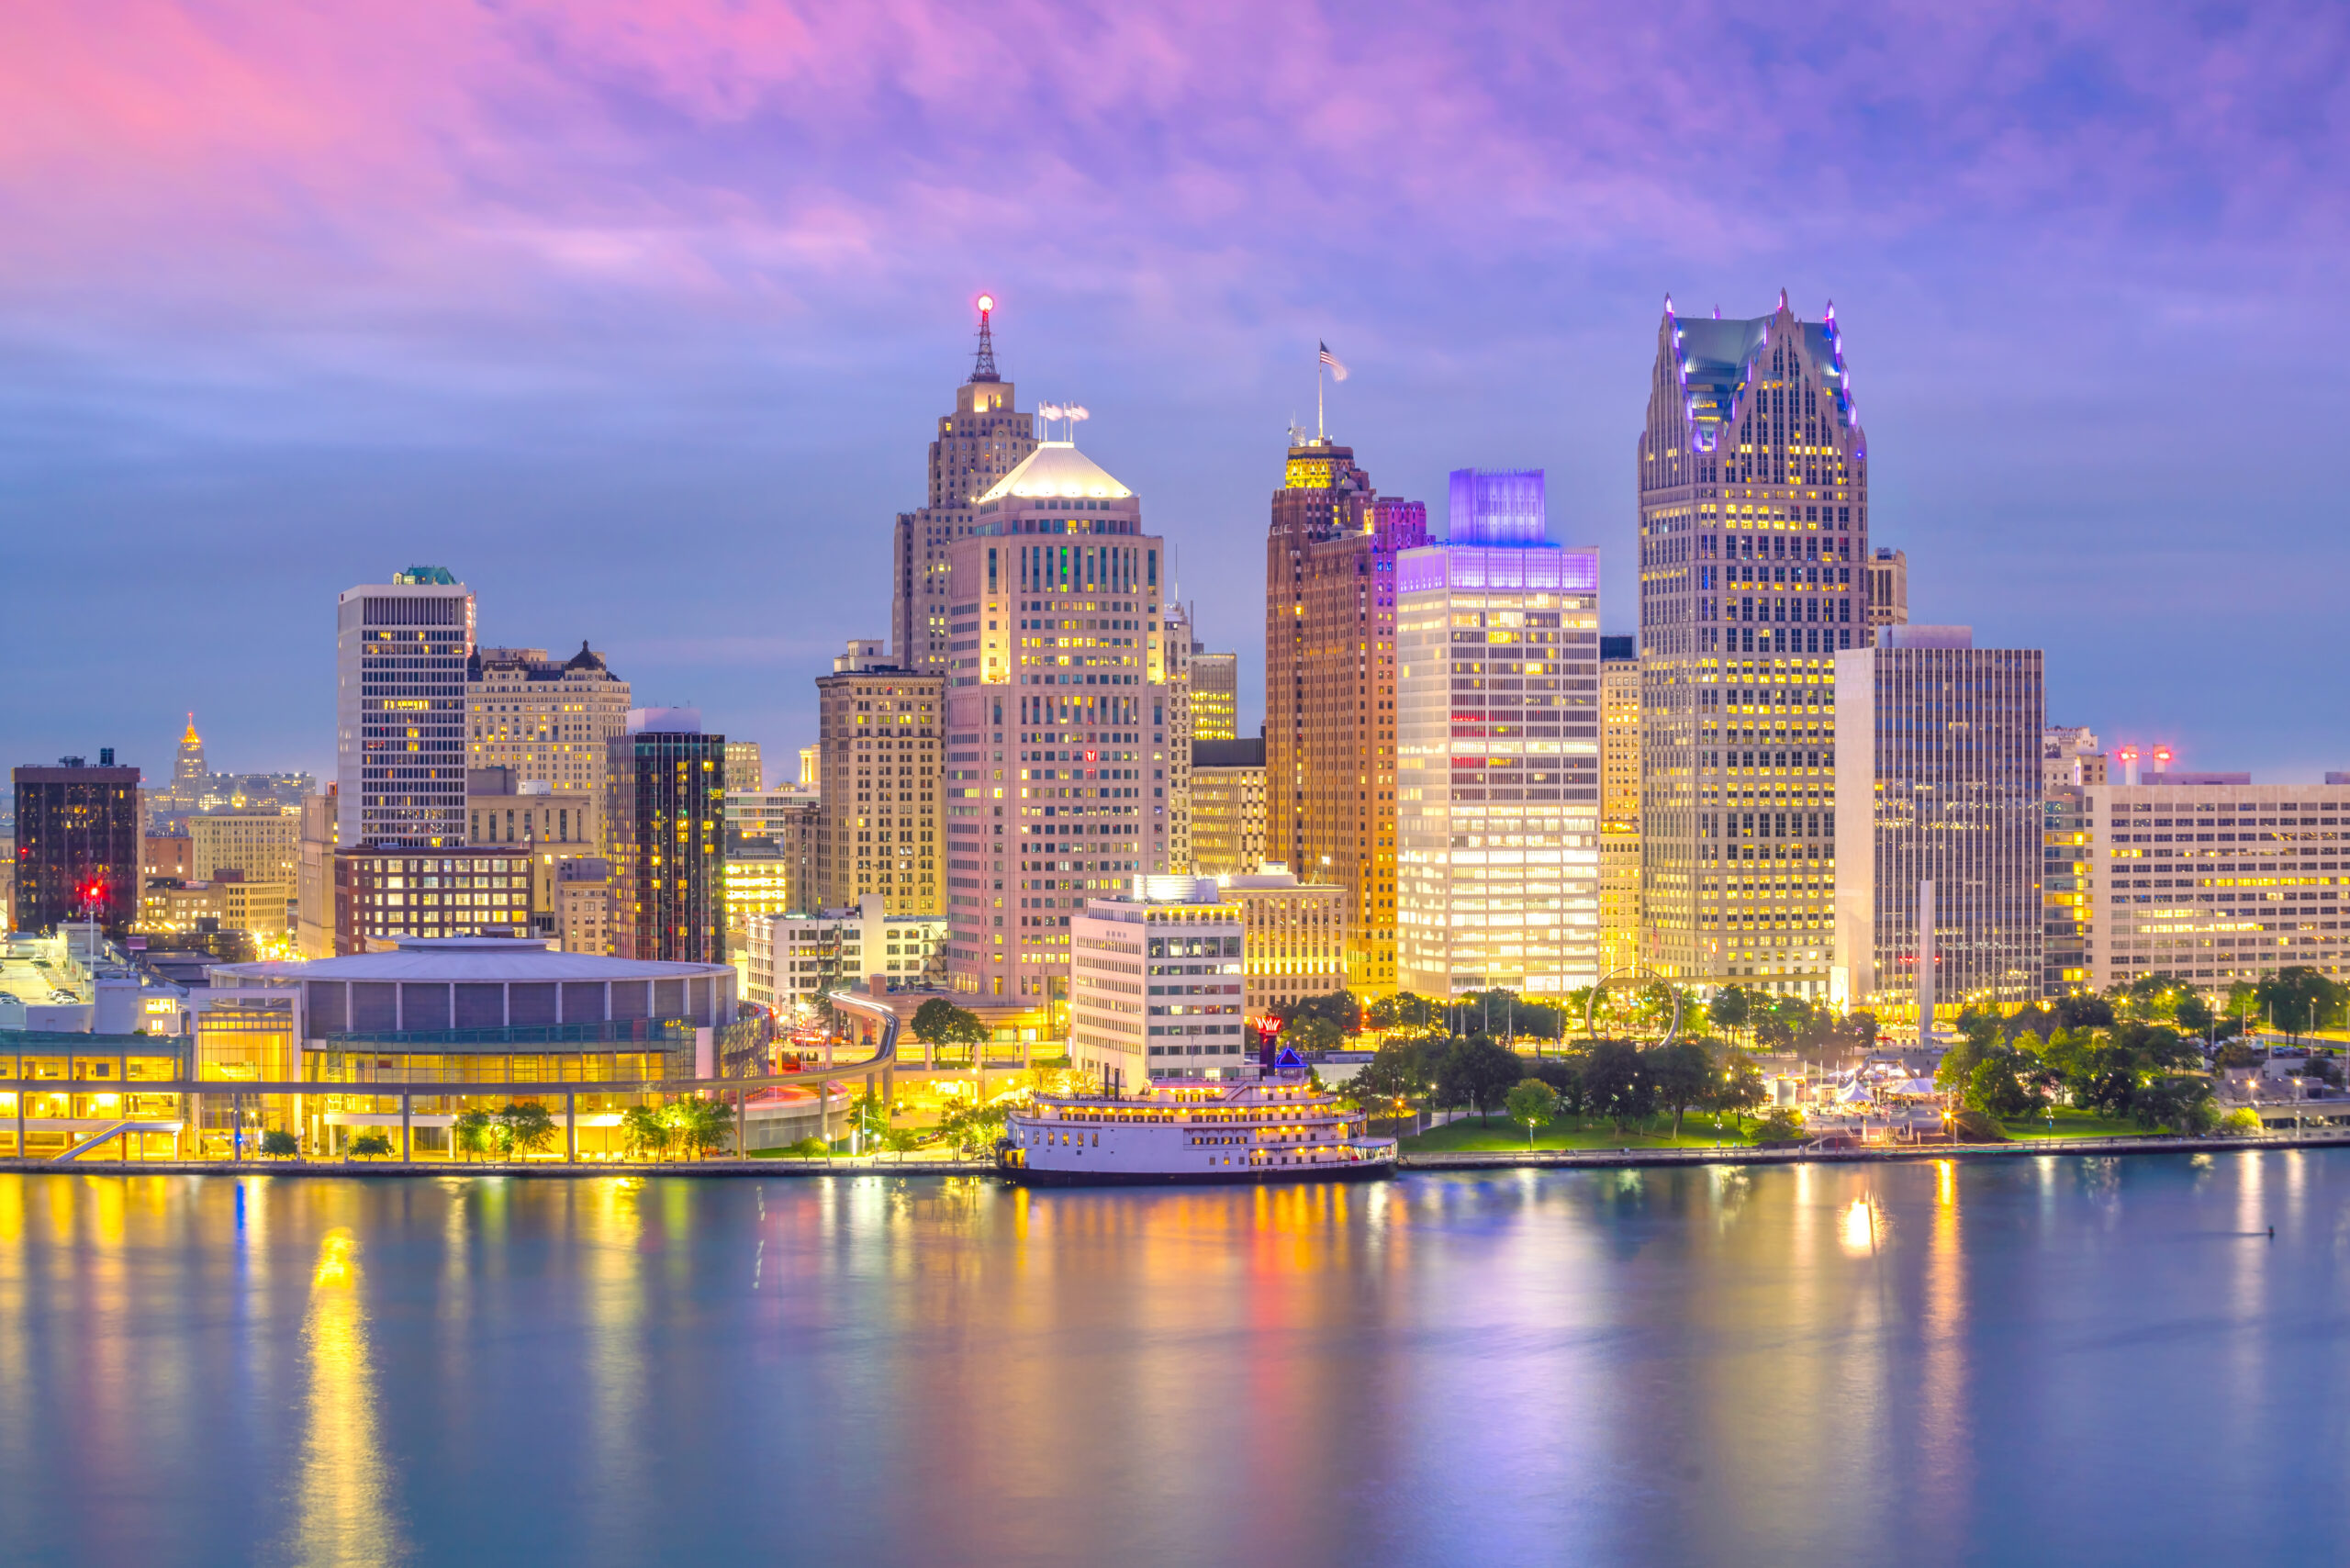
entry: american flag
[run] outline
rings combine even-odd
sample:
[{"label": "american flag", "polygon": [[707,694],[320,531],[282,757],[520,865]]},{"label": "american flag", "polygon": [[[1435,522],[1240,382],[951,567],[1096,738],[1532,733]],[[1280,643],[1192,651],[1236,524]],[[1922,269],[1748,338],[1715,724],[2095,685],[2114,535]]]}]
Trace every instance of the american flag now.
[{"label": "american flag", "polygon": [[1330,367],[1334,379],[1341,382],[1348,379],[1348,370],[1332,353],[1325,342],[1319,342],[1319,363]]}]

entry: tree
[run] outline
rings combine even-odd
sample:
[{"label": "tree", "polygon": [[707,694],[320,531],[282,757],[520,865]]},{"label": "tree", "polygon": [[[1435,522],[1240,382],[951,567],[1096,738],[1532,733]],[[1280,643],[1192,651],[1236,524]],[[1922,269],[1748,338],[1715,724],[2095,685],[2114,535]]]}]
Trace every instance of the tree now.
[{"label": "tree", "polygon": [[2255,998],[2257,1008],[2268,1017],[2276,1027],[2296,1034],[2311,1032],[2340,1005],[2341,986],[2307,966],[2291,966],[2262,978],[2255,988]]},{"label": "tree", "polygon": [[262,1153],[266,1156],[282,1158],[297,1155],[299,1151],[299,1140],[296,1134],[286,1130],[272,1128],[263,1131],[260,1146]]},{"label": "tree", "polygon": [[724,1107],[715,1100],[691,1095],[676,1100],[664,1108],[662,1114],[678,1146],[699,1157],[725,1144],[732,1131],[732,1118]]},{"label": "tree", "polygon": [[1627,1041],[1604,1041],[1595,1045],[1586,1057],[1583,1069],[1584,1102],[1589,1109],[1608,1118],[1620,1134],[1631,1121],[1648,1116],[1654,1104],[1654,1093],[1641,1052]]},{"label": "tree", "polygon": [[2231,1137],[2244,1137],[2256,1136],[2263,1132],[2264,1126],[2258,1113],[2248,1107],[2241,1107],[2229,1111],[2220,1117],[2217,1129]]},{"label": "tree", "polygon": [[1992,1143],[2009,1141],[2006,1132],[1990,1114],[1978,1109],[1968,1107],[1956,1112],[1953,1125],[1953,1136],[1955,1141],[1964,1143]]},{"label": "tree", "polygon": [[2110,1026],[2115,1021],[2112,1005],[2103,998],[2088,993],[2075,993],[2057,999],[2053,1009],[2060,1025],[2069,1028]]},{"label": "tree", "polygon": [[1673,1137],[1680,1137],[1684,1112],[1690,1105],[1700,1103],[1713,1089],[1718,1079],[1711,1058],[1704,1047],[1689,1041],[1680,1041],[1644,1052],[1644,1070],[1654,1089],[1657,1101],[1673,1112]]},{"label": "tree", "polygon": [[1725,1070],[1717,1077],[1706,1103],[1717,1115],[1728,1113],[1735,1124],[1748,1112],[1765,1102],[1767,1092],[1760,1068],[1745,1052],[1733,1050],[1729,1053]]},{"label": "tree", "polygon": [[476,1106],[462,1112],[455,1117],[452,1129],[455,1147],[459,1152],[477,1156],[489,1150],[495,1125],[492,1114]]},{"label": "tree", "polygon": [[1401,991],[1375,1000],[1364,1010],[1363,1020],[1368,1026],[1386,1030],[1427,1031],[1433,1027],[1436,1015],[1442,1005],[1410,991]]},{"label": "tree", "polygon": [[917,1009],[910,1025],[915,1037],[934,1049],[949,1046],[977,1047],[988,1038],[988,1030],[976,1014],[943,998],[934,997],[923,1002]]},{"label": "tree", "polygon": [[1555,1113],[1557,1097],[1554,1091],[1540,1079],[1529,1077],[1521,1081],[1505,1092],[1504,1106],[1509,1119],[1527,1127],[1528,1150],[1532,1149],[1534,1130],[1550,1123]]},{"label": "tree", "polygon": [[546,1147],[555,1137],[556,1125],[547,1107],[539,1101],[510,1103],[496,1114],[504,1140],[509,1149],[520,1154],[534,1153]]},{"label": "tree", "polygon": [[1510,1086],[1523,1077],[1523,1066],[1514,1051],[1483,1037],[1454,1040],[1443,1056],[1437,1071],[1437,1096],[1443,1104],[1473,1106],[1483,1116],[1499,1108]]},{"label": "tree", "polygon": [[1707,1006],[1707,1017],[1714,1026],[1729,1032],[1734,1036],[1736,1032],[1748,1025],[1751,1014],[1751,1007],[1748,994],[1743,988],[1734,985],[1726,985],[1718,991]]},{"label": "tree", "polygon": [[350,1154],[362,1157],[386,1157],[392,1152],[391,1141],[386,1134],[379,1132],[365,1132],[352,1138],[348,1146]]},{"label": "tree", "polygon": [[2210,1079],[2198,1075],[2165,1075],[2154,1079],[2138,1089],[2130,1105],[2132,1116],[2143,1127],[2166,1127],[2181,1134],[2197,1135],[2210,1132],[2218,1124],[2219,1114]]},{"label": "tree", "polygon": [[1303,1055],[1343,1048],[1347,1037],[1343,1027],[1327,1016],[1318,1014],[1307,1014],[1293,1019],[1283,1028],[1281,1036],[1283,1044]]},{"label": "tree", "polygon": [[1398,1103],[1425,1095],[1429,1090],[1431,1078],[1425,1051],[1416,1041],[1391,1039],[1382,1045],[1371,1061],[1360,1070],[1349,1085],[1358,1104],[1368,1112],[1376,1103],[1394,1108]]},{"label": "tree", "polygon": [[1978,1061],[1968,1079],[1963,1100],[1968,1107],[1996,1117],[2020,1117],[2030,1114],[2040,1105],[2040,1099],[2019,1077],[2017,1053],[1995,1050]]},{"label": "tree", "polygon": [[1360,1031],[1361,1020],[1360,1009],[1351,992],[1341,991],[1300,998],[1274,1010],[1286,1026],[1283,1033],[1285,1042],[1294,1045],[1296,1026],[1304,1020],[1316,1019],[1326,1021],[1341,1037]]},{"label": "tree", "polygon": [[1802,1140],[1806,1128],[1803,1114],[1798,1108],[1783,1106],[1774,1109],[1758,1123],[1754,1135],[1756,1142],[1763,1144],[1781,1144]]},{"label": "tree", "polygon": [[667,1149],[673,1140],[672,1130],[659,1108],[644,1104],[631,1106],[622,1114],[621,1125],[624,1147],[638,1158],[659,1155]]},{"label": "tree", "polygon": [[2177,1001],[2175,1016],[2177,1026],[2188,1034],[2209,1034],[2216,1026],[2216,1015],[2210,1003],[2199,991],[2188,991]]}]

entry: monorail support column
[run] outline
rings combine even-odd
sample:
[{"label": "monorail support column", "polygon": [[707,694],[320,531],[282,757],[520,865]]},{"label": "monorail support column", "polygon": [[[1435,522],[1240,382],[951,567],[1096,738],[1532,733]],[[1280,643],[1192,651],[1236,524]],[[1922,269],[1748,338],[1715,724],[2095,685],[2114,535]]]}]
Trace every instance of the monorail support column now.
[{"label": "monorail support column", "polygon": [[577,1164],[579,1157],[576,1103],[576,1092],[565,1092],[566,1159],[569,1163]]},{"label": "monorail support column", "polygon": [[412,1163],[414,1159],[412,1137],[412,1095],[404,1091],[400,1097],[401,1126],[401,1159],[404,1163]]}]

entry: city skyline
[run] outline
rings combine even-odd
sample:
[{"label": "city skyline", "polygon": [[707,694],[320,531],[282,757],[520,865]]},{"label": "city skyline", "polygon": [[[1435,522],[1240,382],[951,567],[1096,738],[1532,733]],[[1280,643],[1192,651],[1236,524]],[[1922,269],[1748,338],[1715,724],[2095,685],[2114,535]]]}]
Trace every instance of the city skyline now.
[{"label": "city skyline", "polygon": [[[1543,467],[1558,536],[1601,547],[1607,633],[1630,631],[1634,501],[1624,480],[1658,304],[1756,315],[1785,287],[1807,319],[1832,298],[1854,344],[1875,466],[1872,540],[1909,554],[1915,617],[2049,650],[2051,717],[2264,778],[2310,778],[2342,763],[2298,717],[2342,698],[2314,595],[2344,548],[2327,529],[2322,453],[2343,395],[2298,373],[2292,399],[2267,393],[2332,287],[2321,259],[2343,224],[2338,141],[2284,118],[2343,50],[2344,19],[2318,7],[2224,24],[2150,9],[2123,35],[2091,14],[1982,11],[1952,33],[1830,14],[1770,45],[1727,36],[1705,101],[1633,99],[1629,82],[1676,79],[1663,44],[1599,20],[1529,41],[1508,17],[1444,34],[1388,13],[1349,21],[1349,70],[1310,96],[1228,64],[1331,43],[1318,17],[1205,11],[1169,42],[1142,17],[1073,39],[1039,11],[949,28],[926,13],[819,22],[829,60],[864,62],[800,95],[806,58],[743,20],[683,12],[627,42],[591,12],[526,40],[495,18],[432,9],[232,45],[179,26],[158,44],[184,68],[160,86],[67,13],[31,25],[6,80],[47,138],[0,150],[0,204],[43,240],[2,263],[0,472],[25,570],[66,584],[106,577],[140,612],[100,640],[62,592],[29,608],[19,647],[79,646],[77,690],[12,690],[0,720],[18,761],[113,747],[159,779],[190,707],[224,766],[327,772],[332,691],[307,652],[308,604],[414,561],[443,562],[483,598],[485,640],[556,648],[590,637],[656,701],[699,703],[721,727],[786,753],[815,734],[808,673],[851,637],[885,636],[891,521],[928,492],[911,442],[969,368],[974,297],[993,293],[1002,372],[1032,399],[1082,398],[1087,451],[1150,501],[1206,647],[1240,651],[1243,730],[1262,712],[1253,600],[1204,591],[1254,553],[1286,420],[1309,418],[1315,342],[1326,339],[1356,372],[1330,398],[1329,428],[1394,495],[1430,496],[1461,465]],[[1054,103],[910,151],[990,71]],[[1704,196],[1688,188],[1681,148],[1735,125],[1751,146]],[[409,44],[453,43],[449,75],[361,67],[387,26]],[[1328,201],[1329,242],[1295,255],[1291,186],[1316,178]],[[631,553],[681,523],[708,537],[728,571]],[[878,140],[904,168],[832,146],[837,126],[877,127],[902,103],[914,124]],[[1085,242],[1008,195],[1027,187],[1087,214]],[[1506,62],[1519,54],[1577,88],[1536,104]],[[1822,109],[1807,126],[1774,113],[1793,75]],[[793,175],[751,172],[745,149],[804,151]],[[1489,212],[1474,244],[1437,218],[1466,201]],[[2211,657],[2231,623],[2259,624],[2259,650]],[[2253,566],[2281,549],[2309,567],[2279,584]],[[2001,50],[2045,21],[2032,61],[2000,68]],[[222,616],[239,592],[285,607],[284,615]],[[1138,109],[1100,83],[1150,80]],[[1198,126],[1254,126],[1245,151]],[[84,148],[72,178],[41,145]],[[624,157],[661,178],[620,190]],[[424,132],[477,132],[462,156]]]}]

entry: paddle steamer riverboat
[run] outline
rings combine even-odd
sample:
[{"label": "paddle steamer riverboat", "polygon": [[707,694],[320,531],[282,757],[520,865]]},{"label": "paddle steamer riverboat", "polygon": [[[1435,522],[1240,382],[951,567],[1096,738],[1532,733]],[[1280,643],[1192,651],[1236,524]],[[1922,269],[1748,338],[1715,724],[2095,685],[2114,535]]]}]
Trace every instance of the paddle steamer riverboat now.
[{"label": "paddle steamer riverboat", "polygon": [[1378,1180],[1394,1173],[1396,1139],[1367,1136],[1361,1114],[1339,1105],[1335,1095],[1314,1090],[1303,1067],[1284,1065],[1247,1079],[1164,1081],[1138,1094],[1119,1096],[1044,1096],[1011,1115],[997,1148],[999,1170],[1012,1182],[1033,1185],[1242,1183]]}]

